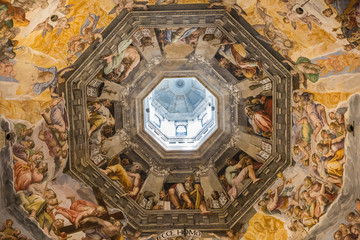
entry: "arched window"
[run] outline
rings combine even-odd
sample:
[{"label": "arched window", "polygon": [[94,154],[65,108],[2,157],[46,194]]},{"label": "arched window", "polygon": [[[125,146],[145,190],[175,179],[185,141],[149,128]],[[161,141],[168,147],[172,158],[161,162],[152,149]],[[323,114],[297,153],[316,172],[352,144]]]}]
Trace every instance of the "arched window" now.
[{"label": "arched window", "polygon": [[178,125],[176,128],[176,136],[187,136],[187,126],[183,125]]}]

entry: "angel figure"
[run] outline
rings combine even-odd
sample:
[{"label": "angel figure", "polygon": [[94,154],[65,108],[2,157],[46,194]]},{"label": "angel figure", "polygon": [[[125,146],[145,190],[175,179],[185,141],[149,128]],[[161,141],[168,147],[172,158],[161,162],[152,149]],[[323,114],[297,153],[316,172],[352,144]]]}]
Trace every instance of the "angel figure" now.
[{"label": "angel figure", "polygon": [[47,32],[50,32],[56,29],[58,30],[57,35],[58,36],[60,35],[63,30],[64,29],[68,29],[70,28],[70,24],[68,24],[76,18],[74,17],[66,18],[65,16],[60,18],[59,19],[58,15],[51,15],[53,16],[49,17],[43,22],[37,25],[33,31],[31,32],[42,30],[42,37],[45,37]]},{"label": "angel figure", "polygon": [[288,57],[288,50],[293,49],[294,45],[293,41],[289,40],[289,39],[285,33],[279,29],[275,27],[273,18],[267,13],[267,9],[263,7],[260,6],[260,0],[257,0],[256,7],[258,13],[265,23],[263,24],[257,24],[253,26],[256,29],[262,29],[264,32],[264,36],[258,35],[257,38],[268,43],[272,45],[272,46],[275,50],[279,51],[281,50],[285,57]]},{"label": "angel figure", "polygon": [[96,28],[100,18],[99,14],[97,17],[95,14],[89,14],[85,22],[80,29],[79,33],[81,34],[71,37],[68,43],[68,49],[67,54],[68,52],[69,56],[67,59],[69,61],[75,56],[79,57],[82,52],[86,47],[94,42],[96,38],[99,38],[99,42],[102,42],[103,38],[101,33],[104,28],[104,27],[100,28]]},{"label": "angel figure", "polygon": [[[147,5],[143,4],[136,4],[135,5],[134,0],[114,0],[112,1],[116,4],[114,7],[109,13],[109,15],[112,14],[116,13],[116,16],[118,16],[123,9],[126,9],[127,11],[131,11],[135,8],[143,8],[141,9],[146,10],[148,9]],[[147,4],[147,1],[146,2]]]},{"label": "angel figure", "polygon": [[215,6],[224,6],[225,10],[229,12],[233,9],[240,15],[242,14],[247,16],[246,12],[238,5],[236,0],[221,0],[221,2],[214,2],[209,5],[208,8],[211,8]]},{"label": "angel figure", "polygon": [[66,0],[60,0],[60,1],[54,13],[43,22],[37,25],[33,31],[31,32],[42,30],[42,37],[45,37],[46,33],[49,32],[53,31],[54,29],[58,29],[57,35],[59,36],[61,33],[63,29],[67,29],[70,28],[70,24],[68,24],[76,18],[74,17],[67,18],[66,15],[70,12],[70,8],[75,5],[74,4],[66,5]]},{"label": "angel figure", "polygon": [[27,12],[34,9],[38,8],[45,9],[49,6],[48,0],[36,0],[31,1],[27,0],[12,0],[11,3],[11,4],[13,7],[17,7],[21,8]]},{"label": "angel figure", "polygon": [[69,13],[70,13],[70,8],[74,6],[74,4],[72,4],[66,5],[67,0],[60,0],[60,1],[57,7],[56,11],[60,12],[66,15]]},{"label": "angel figure", "polygon": [[177,4],[178,2],[178,0],[157,0],[156,5],[160,5],[164,3],[165,4]]},{"label": "angel figure", "polygon": [[283,19],[284,23],[291,23],[292,26],[294,30],[297,28],[296,23],[298,21],[300,21],[304,23],[308,26],[309,30],[312,30],[312,23],[314,23],[318,25],[319,26],[323,25],[322,24],[319,19],[315,16],[311,14],[307,13],[304,13],[304,11],[301,7],[297,8],[295,8],[296,4],[296,0],[289,0],[287,1],[281,0],[286,3],[286,6],[288,10],[287,12],[277,11],[278,14],[284,17]]}]

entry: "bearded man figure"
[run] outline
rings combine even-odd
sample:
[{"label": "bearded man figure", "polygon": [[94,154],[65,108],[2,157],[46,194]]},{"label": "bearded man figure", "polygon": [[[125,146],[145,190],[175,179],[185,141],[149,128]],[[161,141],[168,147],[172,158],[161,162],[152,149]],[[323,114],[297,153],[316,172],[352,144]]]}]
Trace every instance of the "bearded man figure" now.
[{"label": "bearded man figure", "polygon": [[136,163],[135,163],[127,170],[125,170],[124,165],[123,167],[121,163],[117,163],[117,164],[110,166],[108,166],[105,170],[101,169],[100,169],[103,173],[107,175],[113,180],[118,180],[120,183],[124,188],[124,189],[130,197],[135,198],[138,194],[140,190],[141,184],[141,177],[140,172],[142,169],[140,164]]},{"label": "bearded man figure", "polygon": [[[202,215],[211,214],[213,212],[208,211],[204,200],[204,193],[203,189],[200,184],[194,184],[194,179],[192,176],[188,176],[185,180],[184,184],[180,183],[174,185],[170,187],[169,192],[170,200],[173,205],[178,209],[200,209]],[[181,205],[182,202],[182,207]]]},{"label": "bearded man figure", "polygon": [[66,197],[71,200],[71,205],[69,209],[63,208],[65,207],[56,206],[55,208],[56,210],[55,215],[60,214],[62,215],[70,221],[77,229],[80,225],[80,221],[85,218],[95,216],[95,217],[99,217],[107,213],[106,209],[102,206],[98,206],[95,204],[91,202],[84,200],[80,199],[76,200],[74,196],[72,196]]}]

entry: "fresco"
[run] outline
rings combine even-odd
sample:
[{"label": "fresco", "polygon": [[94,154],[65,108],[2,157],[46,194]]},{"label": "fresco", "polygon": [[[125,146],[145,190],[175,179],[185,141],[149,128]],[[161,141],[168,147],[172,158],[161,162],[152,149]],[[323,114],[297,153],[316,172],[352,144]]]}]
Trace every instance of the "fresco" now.
[{"label": "fresco", "polygon": [[[360,2],[355,0],[333,1],[281,1],[265,0],[233,1],[223,0],[219,2],[200,0],[99,1],[89,0],[1,0],[0,5],[0,101],[1,127],[11,133],[8,138],[11,160],[1,162],[3,171],[9,173],[9,179],[0,178],[4,185],[10,186],[13,199],[8,197],[14,212],[22,212],[28,222],[18,222],[14,216],[1,216],[0,239],[111,239],[160,239],[160,232],[154,235],[133,228],[121,211],[107,206],[99,189],[92,189],[64,172],[68,163],[69,151],[69,123],[68,110],[63,91],[65,82],[81,63],[75,61],[90,47],[102,46],[104,30],[121,11],[146,11],[150,5],[202,4],[215,9],[224,8],[227,12],[240,15],[260,34],[256,40],[268,45],[285,58],[283,64],[290,67],[289,74],[300,79],[292,91],[292,153],[294,165],[279,174],[277,180],[254,206],[256,213],[240,231],[228,230],[205,233],[200,237],[190,239],[262,239],[304,239],[321,231],[321,239],[359,239],[359,207],[348,208],[345,199],[351,191],[343,192],[350,180],[359,178],[348,169],[358,160],[348,156],[348,152],[357,147],[348,142],[349,128],[350,100],[360,92],[360,19]],[[106,55],[100,56],[104,66],[96,77],[104,83],[101,93],[87,98],[87,142],[90,147],[89,160],[107,180],[117,185],[126,193],[122,196],[135,201],[145,210],[162,211],[195,211],[204,216],[209,216],[227,204],[232,204],[238,197],[244,184],[259,184],[267,180],[257,178],[256,172],[265,164],[246,151],[238,151],[216,170],[215,176],[222,185],[209,187],[197,176],[190,174],[177,181],[162,181],[160,191],[146,188],[150,173],[149,166],[125,151],[116,151],[117,147],[124,145],[122,127],[115,124],[117,106],[125,100],[117,98],[117,93],[124,91],[139,70],[155,58],[190,60],[200,56],[227,74],[226,83],[245,87],[239,100],[243,104],[240,113],[245,119],[242,132],[265,141],[273,141],[274,102],[272,92],[273,82],[267,75],[262,62],[248,53],[243,43],[234,42],[219,28],[193,24],[185,27],[137,28],[128,39],[124,39]],[[336,225],[328,219],[328,214],[337,220]],[[172,239],[186,239],[180,235]],[[346,212],[347,216],[340,216],[340,212]],[[25,228],[30,224],[34,229]]]},{"label": "fresco", "polygon": [[162,189],[159,194],[159,200],[151,209],[158,210],[185,209],[199,209],[202,215],[212,214],[208,209],[208,207],[204,197],[204,191],[201,185],[194,177],[190,175],[185,178],[184,182],[176,183],[165,183]]},{"label": "fresco", "polygon": [[239,151],[236,155],[231,158],[228,158],[226,161],[227,166],[221,169],[218,173],[219,178],[221,182],[224,186],[229,196],[232,201],[238,196],[239,192],[244,185],[246,179],[250,179],[254,185],[262,179],[256,177],[256,172],[262,165],[262,163],[257,162],[249,156],[243,151]]},{"label": "fresco", "polygon": [[123,185],[126,194],[134,199],[136,199],[139,193],[144,181],[146,178],[146,173],[143,168],[141,164],[128,158],[125,154],[118,154],[111,159],[100,167],[102,172],[110,178],[111,180],[119,182],[122,187]]},{"label": "fresco", "polygon": [[132,44],[132,40],[123,40],[117,47],[117,51],[107,56],[104,56],[103,58],[105,62],[105,66],[103,70],[103,77],[108,80],[114,82],[119,83],[128,77],[129,75],[140,62],[141,57],[137,50]]},{"label": "fresco", "polygon": [[337,229],[333,234],[333,239],[357,239],[359,236],[359,202],[357,202],[357,206],[355,210],[347,213],[347,214],[344,220],[339,224]]},{"label": "fresco", "polygon": [[199,37],[203,29],[198,27],[189,28],[167,29],[169,28],[161,29],[155,29],[155,31],[158,41],[162,54],[169,58],[180,58],[187,57],[194,52],[196,48],[198,43]]},{"label": "fresco", "polygon": [[262,70],[261,61],[251,60],[247,54],[245,49],[243,45],[230,42],[227,38],[222,38],[219,45],[219,49],[215,57],[218,61],[220,66],[228,70],[234,76],[239,80],[246,79],[244,78],[250,79],[259,80],[263,74],[259,72]]},{"label": "fresco", "polygon": [[249,85],[249,89],[252,89],[260,87],[264,90],[259,93],[258,95],[254,96],[250,96],[245,99],[245,104],[244,113],[247,118],[247,132],[259,136],[270,139],[272,136],[272,131],[273,127],[272,120],[273,105],[272,103],[271,82],[269,78],[265,78],[250,86]]},{"label": "fresco", "polygon": [[[89,130],[88,131],[89,143],[93,150],[97,149],[96,153],[97,152],[105,152],[101,147],[103,146],[104,142],[115,134],[115,130],[114,128],[115,124],[114,115],[114,107],[112,102],[106,99],[102,99],[100,100],[90,101],[87,105]],[[98,161],[96,154],[91,154],[93,161]]]},{"label": "fresco", "polygon": [[26,240],[29,238],[25,235],[21,234],[21,230],[17,228],[14,228],[13,225],[14,224],[13,220],[9,219],[6,219],[6,221],[2,223],[2,227],[0,231],[3,237],[11,239],[21,239]]}]

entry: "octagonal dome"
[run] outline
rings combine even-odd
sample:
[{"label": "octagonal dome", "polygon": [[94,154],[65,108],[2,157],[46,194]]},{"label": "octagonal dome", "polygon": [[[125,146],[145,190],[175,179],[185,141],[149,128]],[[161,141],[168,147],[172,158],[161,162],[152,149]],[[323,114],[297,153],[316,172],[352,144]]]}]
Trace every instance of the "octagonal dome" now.
[{"label": "octagonal dome", "polygon": [[209,91],[194,77],[177,77],[175,78],[164,78],[157,86],[144,100],[144,125],[146,131],[162,146],[167,150],[193,150],[198,148],[217,128],[217,101],[215,96]]},{"label": "octagonal dome", "polygon": [[[148,12],[125,12],[114,20],[105,31],[102,43],[88,50],[78,61],[78,69],[66,80],[66,97],[69,115],[69,173],[88,185],[100,188],[105,202],[111,207],[121,209],[133,227],[148,233],[183,227],[187,224],[192,224],[194,228],[206,232],[216,229],[240,229],[242,224],[253,214],[251,207],[278,178],[278,174],[291,165],[291,93],[293,77],[282,63],[283,59],[268,45],[264,45],[256,39],[258,35],[242,18],[221,10],[203,8],[196,10],[178,9],[178,6],[156,6]],[[187,176],[193,175],[196,182],[203,186],[205,199],[210,198],[213,191],[217,191],[228,197],[225,186],[219,181],[229,158],[237,159],[242,151],[262,166],[256,172],[256,176],[265,180],[257,184],[252,184],[251,180],[243,182],[236,197],[218,209],[212,209],[212,216],[202,216],[199,209],[148,209],[144,195],[151,193],[157,194],[163,189],[168,192],[170,186],[183,182]],[[199,130],[199,136],[209,131],[207,140],[200,140],[197,146],[177,146],[175,150],[167,150],[165,144],[155,139],[168,139],[153,122],[152,136],[145,128],[145,115],[150,115],[152,107],[154,114],[158,112],[163,127],[165,117],[181,115],[182,119],[173,118],[180,130],[184,130],[184,122],[191,120],[193,116],[200,120],[203,106],[210,111],[218,122],[213,134],[209,129]],[[144,170],[141,181],[142,185],[136,198],[129,197],[123,184],[105,175],[103,169],[126,157],[130,164],[140,164]],[[257,99],[259,94],[263,94],[273,108],[268,119],[271,124],[271,134],[257,134],[250,129],[250,118],[245,113],[247,101]],[[244,78],[244,72],[227,59],[219,53],[221,38],[226,38],[237,45],[241,44],[245,58],[252,63],[261,61],[261,67],[256,67],[257,82]],[[118,65],[113,74],[105,74],[104,69],[108,64],[101,56],[118,55],[121,45],[132,42],[128,49],[135,54],[137,65],[127,76],[119,77],[117,71],[123,67]],[[113,134],[103,145],[89,140],[89,135],[97,135],[90,131],[97,114],[89,116],[88,112],[94,112],[94,103],[108,108],[112,116],[105,124],[114,122],[114,126],[105,126],[105,130],[100,132]],[[188,39],[181,42],[177,41],[165,44],[161,43],[164,24],[169,28],[184,30],[199,24],[199,30]],[[201,91],[202,87],[176,94],[182,88],[186,89],[185,79],[195,77],[199,82],[196,86],[203,86],[215,96],[212,106],[217,106],[214,110],[204,103],[209,103],[207,92]],[[154,104],[143,101],[159,86],[163,86],[156,94],[162,94],[165,100],[155,96]],[[183,144],[187,140],[184,136],[184,131],[175,132],[175,143]],[[174,107],[179,101],[169,102],[177,95],[182,96],[184,105],[189,102],[188,106]],[[141,36],[151,38],[155,44],[146,47],[142,45]],[[184,78],[172,84],[161,82],[167,78]],[[175,49],[182,54],[176,58],[170,54]],[[214,39],[209,41],[204,35],[214,33]],[[187,40],[198,40],[197,45],[191,45]],[[192,92],[196,92],[196,97],[191,96]],[[174,12],[180,14],[174,18]]]}]

